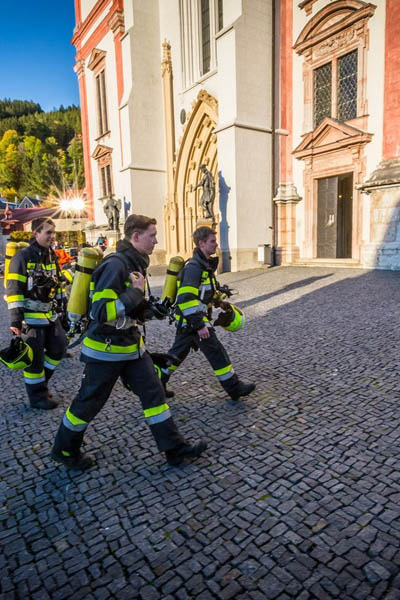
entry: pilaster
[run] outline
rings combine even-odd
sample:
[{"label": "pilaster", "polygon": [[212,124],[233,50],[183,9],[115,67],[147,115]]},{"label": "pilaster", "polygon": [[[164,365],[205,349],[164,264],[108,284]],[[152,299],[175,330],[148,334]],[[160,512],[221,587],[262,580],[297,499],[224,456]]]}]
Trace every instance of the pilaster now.
[{"label": "pilaster", "polygon": [[90,151],[89,124],[86,86],[85,67],[85,61],[82,59],[78,59],[74,67],[74,71],[77,73],[81,110],[82,135],[83,145],[84,167],[85,184],[87,197],[86,208],[89,220],[94,220],[93,188]]},{"label": "pilaster", "polygon": [[292,183],[281,183],[278,188],[274,201],[276,206],[276,230],[275,263],[279,265],[293,263],[299,256],[299,248],[296,244],[296,207],[301,198],[297,192],[296,186]]},{"label": "pilaster", "polygon": [[166,154],[167,195],[164,211],[164,220],[166,236],[166,250],[168,256],[178,245],[178,232],[176,227],[178,216],[178,209],[174,197],[174,172],[175,150],[174,98],[173,97],[173,75],[172,68],[171,47],[169,43],[165,40],[162,45],[163,49],[163,56],[161,65],[162,71],[162,79],[165,133]]}]

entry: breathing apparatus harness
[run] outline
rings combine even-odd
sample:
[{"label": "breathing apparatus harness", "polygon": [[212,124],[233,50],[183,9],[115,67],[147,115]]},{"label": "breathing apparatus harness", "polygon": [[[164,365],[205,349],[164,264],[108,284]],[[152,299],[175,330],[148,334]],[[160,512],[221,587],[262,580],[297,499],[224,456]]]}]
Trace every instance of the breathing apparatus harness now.
[{"label": "breathing apparatus harness", "polygon": [[68,329],[68,325],[66,317],[66,298],[63,294],[61,298],[56,299],[57,288],[63,284],[66,280],[59,267],[55,253],[50,249],[50,258],[54,262],[56,270],[56,276],[52,272],[48,273],[43,267],[44,265],[40,262],[36,262],[34,267],[29,269],[27,275],[27,291],[29,296],[25,301],[25,308],[36,311],[47,312],[52,309],[59,315],[64,329]]},{"label": "breathing apparatus harness", "polygon": [[[104,323],[104,327],[112,327],[118,330],[128,329],[134,326],[141,326],[143,329],[143,338],[145,338],[146,331],[145,322],[154,318],[160,320],[169,316],[169,309],[167,303],[162,301],[157,297],[152,295],[148,277],[146,273],[146,287],[148,294],[148,298],[144,299],[141,307],[135,316],[127,316],[119,317],[113,322]],[[89,307],[88,313],[82,317],[79,321],[72,324],[67,334],[67,338],[70,339],[76,334],[80,334],[77,340],[69,345],[67,349],[71,349],[79,345],[85,336],[90,324],[91,319]],[[110,254],[101,260],[101,265],[111,257],[117,257],[123,264],[128,275],[131,273],[131,263],[122,250]]]}]

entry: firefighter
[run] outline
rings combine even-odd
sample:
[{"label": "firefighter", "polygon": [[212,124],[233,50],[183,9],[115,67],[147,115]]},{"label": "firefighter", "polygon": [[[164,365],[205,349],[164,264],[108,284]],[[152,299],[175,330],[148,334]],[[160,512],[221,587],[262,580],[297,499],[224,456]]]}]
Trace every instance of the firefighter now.
[{"label": "firefighter", "polygon": [[57,405],[48,390],[48,382],[61,360],[67,343],[65,333],[59,317],[62,312],[65,299],[63,289],[63,280],[56,256],[51,247],[54,243],[55,225],[50,218],[41,217],[32,221],[33,238],[29,246],[18,251],[10,262],[6,289],[11,331],[18,336],[22,336],[24,340],[33,350],[33,363],[22,371],[31,408],[54,409]]},{"label": "firefighter", "polygon": [[168,368],[162,368],[162,380],[167,397],[174,397],[174,391],[166,389],[166,384],[169,378],[187,356],[191,348],[201,350],[209,362],[222,387],[232,399],[236,400],[253,392],[256,384],[242,382],[236,374],[224,346],[218,339],[211,321],[212,302],[218,287],[215,276],[218,263],[218,257],[213,257],[218,246],[215,233],[210,227],[203,226],[194,231],[193,238],[195,246],[192,258],[186,264],[180,273],[176,302],[177,331],[174,343],[168,353],[177,359]]},{"label": "firefighter", "polygon": [[165,452],[168,464],[177,465],[186,459],[198,457],[206,448],[206,442],[191,443],[185,440],[178,431],[165,398],[163,387],[151,359],[144,346],[144,342],[136,323],[137,318],[142,320],[149,304],[145,298],[146,270],[149,264],[149,257],[157,241],[156,220],[142,215],[129,215],[124,228],[125,239],[118,243],[117,252],[105,258],[93,273],[90,315],[91,320],[82,347],[81,360],[86,364],[80,390],[62,419],[51,455],[54,460],[63,464],[68,468],[83,470],[90,468],[94,462],[92,458],[82,453],[81,448],[86,428],[106,403],[118,378],[140,398],[146,422],[149,426],[159,450]]}]

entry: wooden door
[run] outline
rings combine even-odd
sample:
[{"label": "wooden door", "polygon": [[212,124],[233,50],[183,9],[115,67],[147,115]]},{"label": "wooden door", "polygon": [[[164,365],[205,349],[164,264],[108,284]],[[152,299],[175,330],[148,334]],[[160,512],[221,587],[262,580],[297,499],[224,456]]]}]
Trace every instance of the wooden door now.
[{"label": "wooden door", "polygon": [[338,177],[330,177],[328,178],[318,179],[318,202],[317,225],[317,258],[336,258],[337,254],[337,220],[338,198]]}]

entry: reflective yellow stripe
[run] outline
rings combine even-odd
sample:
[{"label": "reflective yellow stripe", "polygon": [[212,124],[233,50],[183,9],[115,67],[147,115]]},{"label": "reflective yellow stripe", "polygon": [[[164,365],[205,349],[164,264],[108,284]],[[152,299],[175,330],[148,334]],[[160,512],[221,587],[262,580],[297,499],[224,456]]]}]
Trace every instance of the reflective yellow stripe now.
[{"label": "reflective yellow stripe", "polygon": [[65,277],[68,282],[72,282],[73,281],[73,277],[69,271],[65,270],[61,270],[62,275]]},{"label": "reflective yellow stripe", "polygon": [[45,373],[43,369],[40,373],[32,373],[26,372],[24,369],[23,373],[24,377],[28,379],[37,379],[45,376]]},{"label": "reflective yellow stripe", "polygon": [[24,295],[15,295],[13,296],[7,296],[7,303],[10,303],[20,301],[24,301]]},{"label": "reflective yellow stripe", "polygon": [[68,421],[70,421],[72,425],[87,425],[88,423],[86,421],[82,420],[75,416],[71,413],[69,407],[64,415],[67,417]]},{"label": "reflective yellow stripe", "polygon": [[106,307],[107,321],[111,321],[116,319],[117,317],[117,313],[115,303],[115,301],[111,301],[111,302],[106,303]]},{"label": "reflective yellow stripe", "polygon": [[100,292],[95,292],[93,296],[93,303],[102,299],[117,299],[118,297],[117,293],[114,290],[110,289],[105,289]]},{"label": "reflective yellow stripe", "polygon": [[216,370],[214,370],[214,372],[216,376],[223,375],[230,372],[232,369],[232,365],[227,365],[229,366]]},{"label": "reflective yellow stripe", "polygon": [[183,303],[178,303],[179,309],[183,311],[188,308],[199,306],[199,301],[197,300],[194,300]]},{"label": "reflective yellow stripe", "polygon": [[190,293],[196,295],[197,297],[199,292],[198,288],[193,287],[189,286],[182,286],[184,287],[180,287],[177,293],[177,295],[183,294],[186,293]]},{"label": "reflective yellow stripe", "polygon": [[82,343],[89,348],[105,352],[116,353],[124,353],[128,354],[130,353],[137,352],[139,348],[143,345],[143,339],[141,338],[139,344],[136,344],[127,346],[107,345],[109,344],[99,342],[86,337]]},{"label": "reflective yellow stripe", "polygon": [[52,312],[44,313],[36,312],[38,313],[29,312],[25,312],[24,315],[25,318],[33,318],[31,319],[39,318],[37,319],[44,318],[48,319],[50,318],[54,315],[53,314]]},{"label": "reflective yellow stripe", "polygon": [[27,269],[34,269],[38,266],[39,266],[44,270],[56,270],[56,266],[55,263],[53,263],[46,265],[32,262],[28,262],[27,265]]},{"label": "reflective yellow stripe", "polygon": [[15,273],[8,273],[7,278],[7,280],[15,280],[23,282],[26,282],[27,280],[27,276],[22,275]]},{"label": "reflective yellow stripe", "polygon": [[165,403],[156,407],[151,408],[147,409],[144,410],[144,414],[146,418],[158,415],[169,410],[169,405]]},{"label": "reflective yellow stripe", "polygon": [[46,355],[45,354],[44,359],[50,364],[56,366],[58,366],[61,361],[62,360],[56,360],[52,359]]}]

